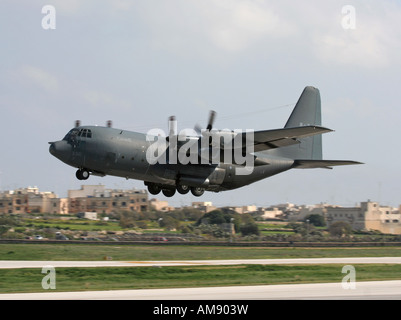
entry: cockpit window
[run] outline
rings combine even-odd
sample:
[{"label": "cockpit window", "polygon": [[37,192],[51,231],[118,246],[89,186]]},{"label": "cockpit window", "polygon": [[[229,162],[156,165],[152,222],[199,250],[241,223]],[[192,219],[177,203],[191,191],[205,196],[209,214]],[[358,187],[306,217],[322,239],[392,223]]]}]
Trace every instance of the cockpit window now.
[{"label": "cockpit window", "polygon": [[63,140],[67,140],[67,141],[71,139],[75,139],[77,136],[83,138],[92,138],[92,131],[89,129],[79,129],[75,128],[71,130],[70,131],[66,136],[65,136]]},{"label": "cockpit window", "polygon": [[67,141],[72,138],[74,138],[78,135],[79,131],[79,130],[75,128],[71,130],[70,130],[64,138],[63,140],[67,140]]}]

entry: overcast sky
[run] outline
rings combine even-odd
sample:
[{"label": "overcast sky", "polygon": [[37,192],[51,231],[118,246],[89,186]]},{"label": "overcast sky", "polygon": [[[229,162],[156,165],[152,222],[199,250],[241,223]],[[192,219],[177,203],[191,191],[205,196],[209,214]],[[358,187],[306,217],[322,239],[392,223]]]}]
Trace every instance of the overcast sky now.
[{"label": "overcast sky", "polygon": [[[237,205],[254,204],[262,206],[288,202],[300,204],[329,203],[352,206],[368,199],[394,206],[401,204],[401,146],[401,2],[384,0],[327,1],[201,0],[76,0],[30,1],[1,0],[0,5],[0,92],[1,126],[0,189],[5,190],[37,185],[41,191],[54,191],[60,196],[66,196],[67,190],[79,188],[82,183],[75,178],[75,169],[64,164],[49,154],[47,141],[61,140],[77,119],[88,125],[105,125],[107,120],[113,120],[113,127],[146,133],[151,128],[161,128],[167,132],[167,119],[171,114],[177,117],[179,129],[192,128],[197,123],[205,126],[210,108],[217,111],[215,126],[221,129],[273,129],[283,127],[304,87],[311,84],[321,90],[323,125],[336,131],[323,136],[323,154],[325,159],[361,160],[366,165],[339,167],[334,169],[292,170],[240,189],[216,194],[207,192],[200,198],[178,195],[167,200],[173,205],[187,205],[194,201],[211,201],[216,205]],[[91,177],[87,184],[104,184],[109,188],[144,188],[143,182],[110,177]],[[55,29],[46,29],[50,22],[41,10],[46,5],[52,5],[56,11]]]}]

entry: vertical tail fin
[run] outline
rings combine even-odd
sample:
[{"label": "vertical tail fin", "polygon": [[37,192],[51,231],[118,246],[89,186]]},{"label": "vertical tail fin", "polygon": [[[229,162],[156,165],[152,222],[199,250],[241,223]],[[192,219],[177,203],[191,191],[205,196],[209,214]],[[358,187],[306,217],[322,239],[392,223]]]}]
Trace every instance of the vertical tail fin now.
[{"label": "vertical tail fin", "polygon": [[[321,104],[320,93],[318,89],[308,85],[304,90],[292,112],[284,128],[290,128],[311,125],[321,125]],[[299,139],[300,143],[298,144],[278,149],[276,154],[280,156],[292,159],[317,160],[322,160],[322,136],[320,135],[313,136]]]}]

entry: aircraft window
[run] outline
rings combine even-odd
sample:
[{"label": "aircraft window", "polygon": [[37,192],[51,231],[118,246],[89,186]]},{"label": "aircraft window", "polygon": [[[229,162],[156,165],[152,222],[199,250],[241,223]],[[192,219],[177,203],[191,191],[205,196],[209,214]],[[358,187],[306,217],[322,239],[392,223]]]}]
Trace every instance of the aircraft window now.
[{"label": "aircraft window", "polygon": [[82,129],[78,132],[78,136],[85,138],[92,138],[92,133],[90,129]]},{"label": "aircraft window", "polygon": [[78,136],[79,131],[78,130],[74,128],[75,129],[70,130],[64,138],[63,140],[69,140],[70,138],[74,138],[77,134]]}]

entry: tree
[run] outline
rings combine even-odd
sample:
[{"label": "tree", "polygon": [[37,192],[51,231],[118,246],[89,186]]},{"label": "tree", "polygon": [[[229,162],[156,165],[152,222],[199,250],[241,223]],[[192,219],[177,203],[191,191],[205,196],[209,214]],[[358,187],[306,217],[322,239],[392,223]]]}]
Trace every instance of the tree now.
[{"label": "tree", "polygon": [[167,215],[160,219],[159,222],[160,227],[170,229],[170,230],[174,229],[178,229],[180,225],[180,221],[170,216]]},{"label": "tree", "polygon": [[240,229],[242,236],[255,235],[259,235],[260,233],[257,224],[253,222],[249,222],[241,226]]},{"label": "tree", "polygon": [[329,231],[332,236],[342,237],[343,236],[351,234],[352,230],[352,229],[349,223],[343,221],[339,221],[334,223],[329,227]]},{"label": "tree", "polygon": [[308,219],[309,221],[309,223],[317,227],[324,227],[326,224],[325,220],[323,216],[319,214],[310,214],[304,219],[305,223]]}]

